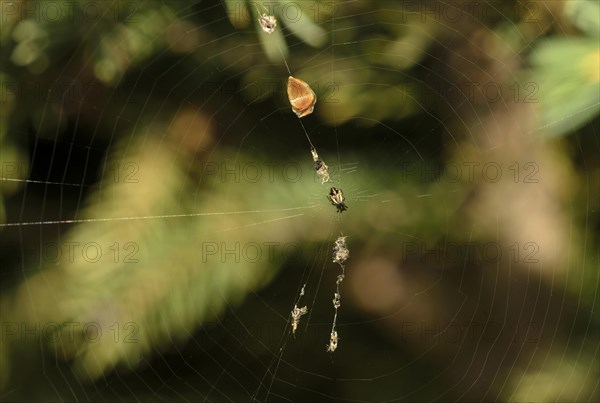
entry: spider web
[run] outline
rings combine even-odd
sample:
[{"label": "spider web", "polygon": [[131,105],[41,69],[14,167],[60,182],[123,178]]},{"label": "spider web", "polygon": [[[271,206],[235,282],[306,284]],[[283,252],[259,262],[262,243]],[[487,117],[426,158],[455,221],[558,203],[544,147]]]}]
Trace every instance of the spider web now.
[{"label": "spider web", "polygon": [[[132,69],[108,99],[90,103],[95,94],[87,88],[69,114],[55,109],[56,103],[44,102],[21,137],[31,140],[26,176],[3,175],[3,183],[22,186],[6,202],[6,223],[2,223],[3,271],[2,337],[3,399],[242,401],[407,401],[436,399],[593,400],[598,394],[598,272],[589,269],[597,262],[597,211],[591,207],[598,199],[593,184],[597,168],[585,150],[598,150],[597,124],[591,125],[592,141],[579,136],[572,140],[580,165],[559,170],[566,151],[546,146],[531,157],[505,144],[520,141],[526,154],[537,149],[524,140],[545,129],[523,117],[533,113],[527,87],[505,85],[519,82],[518,69],[501,60],[492,68],[468,57],[461,45],[485,53],[493,47],[479,38],[511,45],[498,27],[514,28],[525,53],[533,50],[533,41],[518,24],[540,28],[539,9],[560,20],[551,2],[510,6],[526,14],[519,22],[502,17],[488,28],[490,15],[474,11],[476,29],[463,31],[449,13],[466,7],[447,3],[337,2],[267,3],[294,11],[332,7],[314,21],[327,29],[327,42],[312,48],[293,34],[293,23],[280,18],[279,28],[288,50],[280,49],[292,74],[309,82],[319,97],[313,115],[297,121],[283,95],[288,72],[282,61],[268,61],[255,24],[232,28],[225,3],[176,2],[162,10],[171,17],[166,46]],[[334,312],[332,302],[339,266],[332,262],[332,248],[339,235],[346,235],[350,252],[337,322],[340,341],[336,353],[326,352]],[[574,176],[582,183],[575,198],[557,191],[551,196],[571,208],[536,204],[507,213],[487,198],[521,194],[520,203],[533,203],[532,192],[548,192]],[[332,183],[321,184],[316,177],[305,134],[331,169]],[[151,1],[134,4],[144,13],[132,24],[148,35],[156,19]],[[76,64],[77,48],[56,75],[80,78],[89,73],[90,66]],[[74,319],[88,325],[74,344],[48,343],[58,329],[64,341]],[[340,215],[326,198],[330,185],[343,189],[349,209]],[[290,312],[296,303],[309,307],[294,335],[291,331]],[[503,92],[498,98],[483,91],[480,79]],[[533,210],[547,208],[560,218],[553,221]],[[136,195],[122,207],[119,195]],[[127,298],[126,293],[139,291],[143,299]],[[42,84],[44,100],[53,87]],[[32,381],[25,387],[16,380],[22,377]],[[164,246],[164,261],[154,261]],[[583,106],[565,120],[587,111]],[[407,108],[390,112],[385,105]],[[526,221],[530,214],[543,222]],[[371,65],[353,59],[374,60]]]}]

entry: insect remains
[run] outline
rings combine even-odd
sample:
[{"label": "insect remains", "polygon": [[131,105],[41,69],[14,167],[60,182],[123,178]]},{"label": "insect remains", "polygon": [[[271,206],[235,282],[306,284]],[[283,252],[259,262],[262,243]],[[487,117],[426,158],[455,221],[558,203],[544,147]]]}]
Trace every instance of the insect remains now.
[{"label": "insect remains", "polygon": [[[338,238],[335,243],[333,250],[334,253],[333,262],[341,265],[348,259],[349,255],[349,251],[346,246],[345,236]],[[343,274],[342,276],[341,275],[343,281]]]},{"label": "insect remains", "polygon": [[292,321],[291,324],[292,328],[292,332],[294,335],[296,331],[299,324],[300,318],[307,313],[308,310],[306,305],[301,308],[299,308],[296,304],[291,312]]},{"label": "insect remains", "polygon": [[259,16],[258,21],[263,31],[269,34],[273,33],[275,30],[277,23],[276,19],[273,15],[261,14],[263,15]]},{"label": "insect remains", "polygon": [[[333,262],[339,264],[341,271],[336,280],[336,290],[334,293],[334,297],[332,301],[335,312],[334,314],[329,344],[327,346],[327,352],[333,352],[337,349],[339,340],[338,334],[336,328],[337,324],[338,310],[341,306],[341,286],[345,276],[345,269],[344,262],[349,258],[349,251],[346,244],[346,236],[342,235],[335,240],[333,251],[334,253]],[[332,188],[330,194],[337,189]],[[343,194],[341,198],[343,205]],[[341,195],[341,190],[339,192]]]},{"label": "insect remains", "polygon": [[327,197],[330,201],[337,209],[338,212],[340,213],[347,210],[347,208],[348,208],[344,202],[345,198],[341,189],[338,189],[334,187],[332,187],[329,192],[328,196]]},{"label": "insect remains", "polygon": [[311,152],[312,158],[315,164],[316,175],[320,178],[322,184],[329,182],[330,177],[329,174],[328,167],[325,162],[320,159],[317,153],[316,149],[311,147]]},{"label": "insect remains", "polygon": [[314,111],[314,107],[316,102],[316,96],[314,92],[307,83],[302,80],[289,76],[288,80],[287,89],[288,98],[292,107],[293,112],[300,118],[301,118],[310,114]]},{"label": "insect remains", "polygon": [[330,341],[328,346],[327,344],[327,352],[333,352],[337,349],[338,343],[338,335],[336,330],[333,330],[330,335]]}]

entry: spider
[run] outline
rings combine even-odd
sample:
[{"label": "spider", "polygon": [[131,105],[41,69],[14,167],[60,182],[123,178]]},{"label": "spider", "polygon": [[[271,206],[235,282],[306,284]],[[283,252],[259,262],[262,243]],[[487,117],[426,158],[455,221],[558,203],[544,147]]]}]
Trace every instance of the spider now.
[{"label": "spider", "polygon": [[338,212],[340,213],[347,210],[348,207],[345,205],[344,200],[345,199],[342,190],[334,187],[332,187],[329,192],[328,196],[327,197],[334,206],[336,207]]}]

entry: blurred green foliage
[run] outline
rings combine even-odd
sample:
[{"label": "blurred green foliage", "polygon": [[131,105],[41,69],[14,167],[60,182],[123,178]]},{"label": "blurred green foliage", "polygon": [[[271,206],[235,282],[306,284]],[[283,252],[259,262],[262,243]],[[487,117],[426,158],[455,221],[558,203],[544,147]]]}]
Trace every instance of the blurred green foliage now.
[{"label": "blurred green foliage", "polygon": [[565,4],[565,14],[585,33],[585,37],[566,38],[568,37],[548,39],[537,45],[531,57],[532,70],[531,76],[539,84],[541,104],[540,123],[541,132],[545,135],[554,136],[569,134],[599,114],[600,110],[600,48],[599,44],[600,26],[600,3],[592,1],[570,1]]}]

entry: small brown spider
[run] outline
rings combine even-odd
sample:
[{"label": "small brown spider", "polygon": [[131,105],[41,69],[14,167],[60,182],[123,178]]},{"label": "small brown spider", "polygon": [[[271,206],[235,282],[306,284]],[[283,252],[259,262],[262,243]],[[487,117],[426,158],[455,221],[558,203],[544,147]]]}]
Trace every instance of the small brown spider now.
[{"label": "small brown spider", "polygon": [[334,206],[336,207],[338,212],[340,213],[347,210],[348,207],[345,205],[344,201],[345,199],[342,190],[334,187],[332,187],[329,192],[328,196],[327,197]]}]

